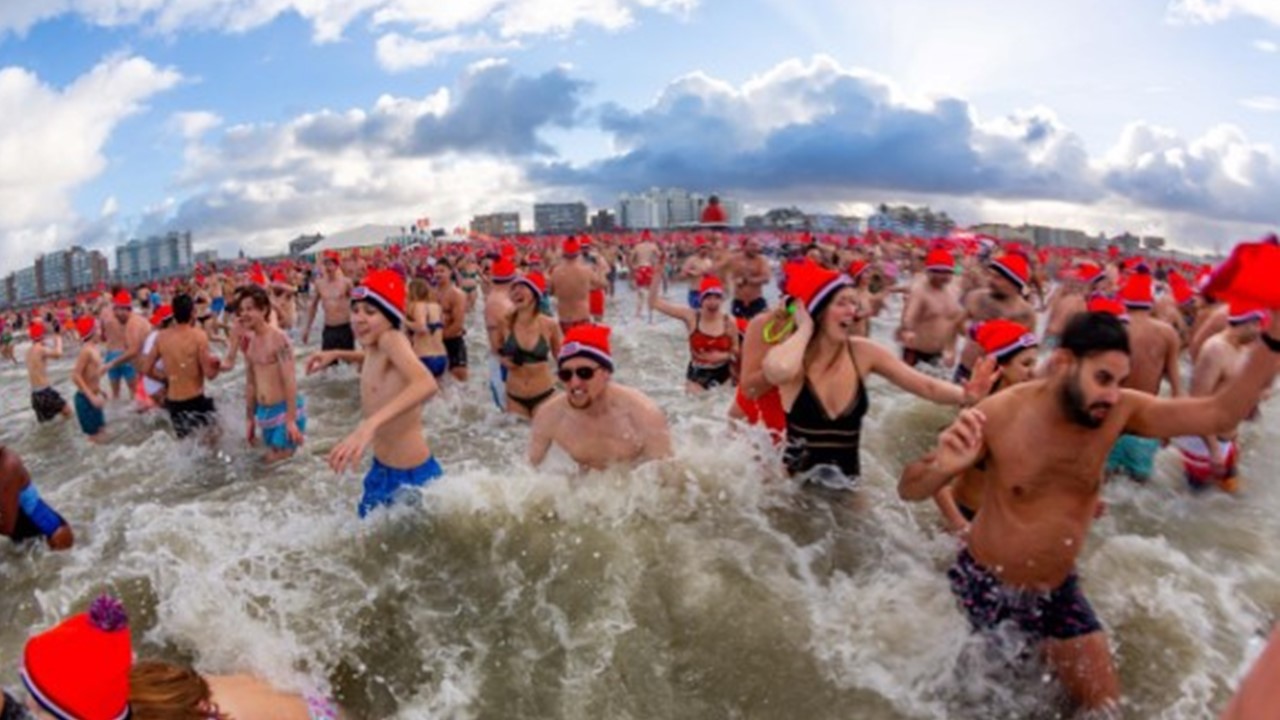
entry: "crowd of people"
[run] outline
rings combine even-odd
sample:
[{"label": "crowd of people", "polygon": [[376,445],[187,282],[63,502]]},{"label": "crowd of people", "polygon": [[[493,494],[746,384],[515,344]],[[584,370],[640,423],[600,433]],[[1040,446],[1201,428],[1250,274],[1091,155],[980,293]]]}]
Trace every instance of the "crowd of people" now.
[{"label": "crowd of people", "polygon": [[[287,462],[305,442],[308,407],[298,388],[296,346],[305,348],[304,373],[315,374],[339,363],[358,365],[362,420],[326,456],[336,473],[358,466],[373,452],[357,508],[360,517],[407,498],[447,472],[424,433],[424,407],[445,383],[473,393],[466,336],[471,313],[483,316],[486,384],[497,410],[528,421],[528,461],[538,467],[555,447],[585,470],[666,458],[674,453],[665,410],[644,392],[614,380],[617,363],[605,317],[631,315],[614,292],[622,278],[634,288],[636,317],[668,316],[687,340],[686,392],[697,394],[732,385],[728,422],[767,429],[777,448],[778,473],[839,495],[859,492],[861,428],[871,402],[867,386],[874,375],[921,399],[959,409],[931,451],[903,469],[898,491],[904,501],[933,501],[961,547],[948,577],[959,607],[977,634],[1013,627],[1052,669],[1072,703],[1089,711],[1119,707],[1120,687],[1104,629],[1081,589],[1075,569],[1109,477],[1148,483],[1161,442],[1169,438],[1182,455],[1189,490],[1239,492],[1237,426],[1252,415],[1277,371],[1277,307],[1236,292],[1201,292],[1210,268],[1119,253],[1039,249],[962,234],[931,241],[872,233],[858,238],[727,233],[709,226],[699,231],[515,238],[321,253],[317,259],[200,268],[195,275],[133,289],[118,287],[5,318],[5,334],[27,332],[26,362],[36,423],[75,417],[88,443],[112,442],[103,409],[111,402],[167,411],[176,438],[208,441],[222,426],[206,387],[243,360],[246,444],[264,446],[263,463]],[[204,677],[188,668],[131,661],[124,608],[106,598],[89,611],[31,639],[21,675],[37,711],[63,718],[174,717],[330,717],[338,711],[327,701],[281,695],[255,679]],[[73,547],[73,528],[41,496],[17,453],[0,447],[0,532],[17,542],[42,537],[54,551]],[[70,406],[55,387],[48,362],[75,346]],[[903,295],[891,346],[871,337],[872,319],[886,314],[893,295]],[[178,697],[199,715],[165,714],[160,706]],[[1242,709],[1266,703],[1243,693],[1232,717],[1263,717]],[[309,349],[317,314],[323,318],[319,350]],[[1241,693],[1275,692],[1267,682],[1250,681]]]}]

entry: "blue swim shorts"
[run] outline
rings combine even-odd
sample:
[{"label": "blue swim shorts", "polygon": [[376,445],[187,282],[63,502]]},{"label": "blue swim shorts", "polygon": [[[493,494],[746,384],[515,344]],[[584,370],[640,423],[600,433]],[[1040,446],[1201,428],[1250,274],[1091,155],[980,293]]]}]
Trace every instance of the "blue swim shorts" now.
[{"label": "blue swim shorts", "polygon": [[[115,381],[123,380],[127,382],[132,383],[135,377],[135,370],[131,363],[124,363],[114,367],[108,371],[108,376],[110,380]],[[123,351],[113,350],[109,350],[105,356],[105,360],[108,364],[125,353]]]},{"label": "blue swim shorts", "polygon": [[402,488],[424,486],[429,482],[444,475],[443,470],[433,455],[419,466],[411,469],[402,469],[392,468],[375,459],[371,468],[364,478],[364,492],[358,508],[360,517],[364,517],[376,507],[392,505],[401,493]]},{"label": "blue swim shorts", "polygon": [[[292,450],[297,446],[289,441],[286,427],[287,403],[281,402],[270,406],[257,406],[255,410],[255,420],[261,431],[264,444],[268,447],[274,449]],[[305,432],[306,426],[305,399],[300,394],[297,399],[297,417],[296,422],[300,431]]]},{"label": "blue swim shorts", "polygon": [[1160,447],[1160,440],[1127,434],[1122,434],[1109,454],[1106,467],[1109,474],[1124,474],[1137,481],[1147,481],[1153,473],[1155,455]]}]

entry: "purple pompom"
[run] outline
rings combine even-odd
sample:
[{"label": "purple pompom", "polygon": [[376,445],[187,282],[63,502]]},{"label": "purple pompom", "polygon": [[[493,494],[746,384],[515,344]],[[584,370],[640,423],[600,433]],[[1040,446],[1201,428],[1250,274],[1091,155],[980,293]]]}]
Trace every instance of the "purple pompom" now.
[{"label": "purple pompom", "polygon": [[114,632],[128,628],[128,617],[125,605],[118,599],[105,594],[92,601],[89,610],[89,623],[96,628],[105,632]]}]

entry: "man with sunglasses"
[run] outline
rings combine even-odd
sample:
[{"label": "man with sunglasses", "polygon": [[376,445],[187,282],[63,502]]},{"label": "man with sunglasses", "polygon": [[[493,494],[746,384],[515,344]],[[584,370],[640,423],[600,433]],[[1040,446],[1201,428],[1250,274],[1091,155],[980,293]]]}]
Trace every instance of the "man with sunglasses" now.
[{"label": "man with sunglasses", "polygon": [[340,258],[336,252],[326,251],[323,257],[324,275],[315,281],[316,291],[310,302],[307,319],[303,327],[302,344],[308,344],[311,329],[318,307],[323,304],[325,325],[322,336],[322,351],[335,350],[355,351],[355,338],[351,324],[351,310],[349,304],[349,296],[354,287],[350,279],[339,268]]},{"label": "man with sunglasses", "polygon": [[558,375],[567,391],[546,402],[533,419],[529,449],[529,461],[536,467],[542,463],[554,442],[584,469],[603,469],[611,465],[665,458],[671,456],[671,444],[666,416],[656,403],[640,391],[614,383],[612,377],[614,367],[609,342],[610,329],[605,326],[587,325],[573,328],[566,334],[558,358],[559,368]]}]

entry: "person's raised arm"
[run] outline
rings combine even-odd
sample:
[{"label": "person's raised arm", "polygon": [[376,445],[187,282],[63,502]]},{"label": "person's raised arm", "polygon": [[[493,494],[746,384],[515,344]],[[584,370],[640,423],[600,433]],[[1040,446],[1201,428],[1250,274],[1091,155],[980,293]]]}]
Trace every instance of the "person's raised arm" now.
[{"label": "person's raised arm", "polygon": [[651,283],[648,292],[648,307],[672,318],[682,320],[691,332],[696,322],[696,311],[686,307],[680,306],[665,300],[658,295],[659,283]]},{"label": "person's raised arm", "polygon": [[995,362],[993,358],[985,358],[975,366],[971,379],[962,386],[932,377],[916,370],[897,358],[886,348],[870,340],[856,338],[852,340],[857,356],[867,362],[863,366],[863,372],[879,374],[900,388],[919,397],[941,404],[958,405],[971,405],[987,395],[996,378]]},{"label": "person's raised arm", "polygon": [[796,331],[791,337],[770,349],[765,355],[762,365],[766,381],[771,385],[780,387],[799,380],[804,372],[804,355],[811,337],[815,330],[813,321],[806,308],[802,303],[796,302],[794,315],[797,325]]},{"label": "person's raised arm", "polygon": [[1264,390],[1273,380],[1276,370],[1277,352],[1268,348],[1266,339],[1280,346],[1280,340],[1275,339],[1271,333],[1280,331],[1276,326],[1280,313],[1273,311],[1271,328],[1249,351],[1243,367],[1235,377],[1211,397],[1201,397],[1166,399],[1139,393],[1126,392],[1127,399],[1134,405],[1126,426],[1127,432],[1148,437],[1161,438],[1189,435],[1211,436],[1230,431],[1257,405]]},{"label": "person's raised arm", "polygon": [[971,468],[984,456],[986,449],[984,429],[986,417],[980,408],[972,408],[961,412],[957,418],[939,437],[938,445],[920,461],[908,465],[900,479],[898,490],[901,498],[908,501],[922,501],[932,497],[956,476]]},{"label": "person's raised arm", "polygon": [[320,288],[314,287],[308,305],[307,318],[303,325],[302,341],[304,345],[309,343],[309,337],[314,320],[320,301]]}]

